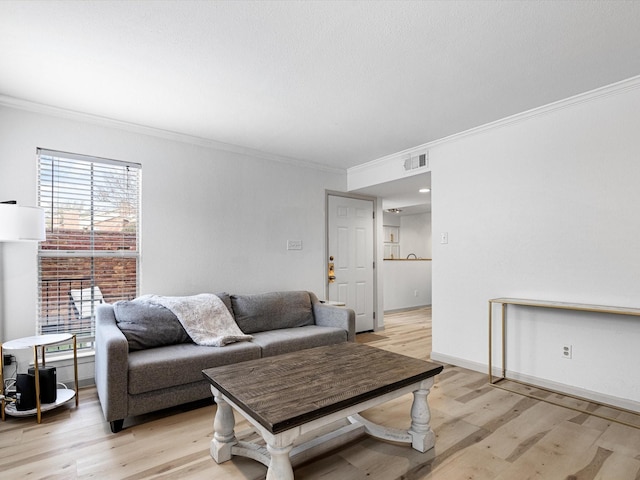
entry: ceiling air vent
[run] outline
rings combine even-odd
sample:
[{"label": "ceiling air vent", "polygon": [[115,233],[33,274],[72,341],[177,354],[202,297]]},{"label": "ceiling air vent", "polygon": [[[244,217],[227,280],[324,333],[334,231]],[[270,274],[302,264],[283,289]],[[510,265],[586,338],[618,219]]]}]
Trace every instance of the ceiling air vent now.
[{"label": "ceiling air vent", "polygon": [[405,159],[404,164],[404,170],[407,171],[415,170],[415,169],[427,167],[428,163],[428,152],[420,153],[412,154],[407,158]]}]

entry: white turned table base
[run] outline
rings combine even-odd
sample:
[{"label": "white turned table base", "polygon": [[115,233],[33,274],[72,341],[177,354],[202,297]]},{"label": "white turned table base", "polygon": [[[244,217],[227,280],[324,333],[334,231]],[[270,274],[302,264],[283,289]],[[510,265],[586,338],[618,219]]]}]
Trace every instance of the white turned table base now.
[{"label": "white turned table base", "polygon": [[[210,449],[211,455],[217,463],[222,463],[231,459],[233,455],[248,457],[260,462],[268,467],[266,480],[294,480],[293,465],[297,465],[351,441],[365,432],[375,438],[409,444],[416,450],[423,453],[435,446],[435,435],[430,426],[430,413],[427,398],[434,381],[432,377],[361,403],[349,407],[304,424],[276,434],[270,432],[215,388],[211,387],[217,406],[214,422],[214,434]],[[407,430],[401,430],[379,425],[363,418],[359,413],[365,410],[399,397],[410,392],[414,395],[411,411],[411,427]],[[261,435],[267,444],[266,448],[249,442],[237,441],[234,431],[235,422],[232,407],[250,422]],[[343,427],[299,445],[295,445],[295,441],[302,435],[345,418],[352,424]]]}]

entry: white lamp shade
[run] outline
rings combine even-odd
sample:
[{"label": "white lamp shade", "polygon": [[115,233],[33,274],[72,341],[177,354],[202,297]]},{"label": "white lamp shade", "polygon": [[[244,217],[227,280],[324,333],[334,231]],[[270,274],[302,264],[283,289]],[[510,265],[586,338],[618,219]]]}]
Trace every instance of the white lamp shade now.
[{"label": "white lamp shade", "polygon": [[37,207],[31,207],[19,206],[15,204],[0,204],[0,241],[6,242],[15,241],[26,241],[30,240],[37,241],[42,241],[46,239],[45,230],[45,220],[44,209]]}]

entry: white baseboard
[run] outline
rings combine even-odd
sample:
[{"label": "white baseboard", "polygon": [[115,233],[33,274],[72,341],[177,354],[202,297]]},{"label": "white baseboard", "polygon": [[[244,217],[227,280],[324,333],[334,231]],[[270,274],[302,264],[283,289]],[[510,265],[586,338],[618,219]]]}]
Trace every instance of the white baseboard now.
[{"label": "white baseboard", "polygon": [[[627,399],[589,390],[574,386],[556,382],[541,378],[507,370],[507,377],[514,380],[558,392],[558,393],[570,395],[599,403],[616,407],[640,413],[640,402],[631,399]],[[431,360],[456,366],[483,373],[488,375],[488,365],[459,358],[436,352],[431,352]],[[501,369],[493,367],[493,375],[499,378],[502,374]]]},{"label": "white baseboard", "polygon": [[438,362],[457,366],[471,370],[483,373],[488,374],[488,365],[479,363],[444,354],[432,351],[430,356],[432,360]]},{"label": "white baseboard", "polygon": [[[47,355],[47,365],[56,367],[57,371],[57,381],[69,386],[74,384],[74,376],[73,355]],[[93,353],[87,354],[78,354],[78,386],[83,387],[95,385],[94,373],[95,367]]]},{"label": "white baseboard", "polygon": [[421,309],[426,307],[430,307],[433,305],[429,304],[425,304],[423,305],[419,305],[408,307],[394,309],[384,310],[384,314],[389,314],[406,312]]}]

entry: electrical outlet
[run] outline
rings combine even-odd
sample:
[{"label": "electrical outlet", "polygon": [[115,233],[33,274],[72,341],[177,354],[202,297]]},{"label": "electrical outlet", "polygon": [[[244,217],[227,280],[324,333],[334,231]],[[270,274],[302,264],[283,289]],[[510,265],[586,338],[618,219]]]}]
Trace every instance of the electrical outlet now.
[{"label": "electrical outlet", "polygon": [[572,357],[572,345],[566,344],[562,346],[562,357],[566,359],[571,359]]},{"label": "electrical outlet", "polygon": [[13,364],[12,363],[12,358],[10,354],[3,354],[3,363],[5,366]]}]

